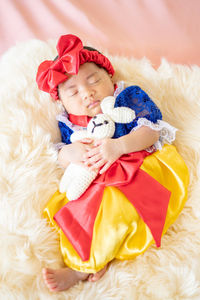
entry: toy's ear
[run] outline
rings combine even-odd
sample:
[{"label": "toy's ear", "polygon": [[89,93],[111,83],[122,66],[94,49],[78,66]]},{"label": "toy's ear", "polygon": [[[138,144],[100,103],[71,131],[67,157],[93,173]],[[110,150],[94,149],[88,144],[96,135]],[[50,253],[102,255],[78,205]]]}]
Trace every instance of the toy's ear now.
[{"label": "toy's ear", "polygon": [[104,114],[108,114],[109,115],[111,111],[112,110],[113,110],[115,102],[115,97],[111,96],[107,96],[109,97],[105,97],[102,101],[100,106],[101,106],[102,111]]},{"label": "toy's ear", "polygon": [[111,119],[115,121],[117,123],[128,123],[132,122],[135,118],[135,111],[127,107],[116,107],[111,111],[109,115],[110,115]]},{"label": "toy's ear", "polygon": [[71,134],[70,139],[72,143],[83,139],[86,138],[88,138],[88,135],[87,130],[78,130],[80,131],[76,131]]},{"label": "toy's ear", "polygon": [[127,107],[118,107],[114,108],[115,101],[115,97],[111,96],[108,96],[103,99],[101,103],[101,108],[103,113],[109,115],[114,122],[119,123],[129,123],[135,119],[135,111]]}]

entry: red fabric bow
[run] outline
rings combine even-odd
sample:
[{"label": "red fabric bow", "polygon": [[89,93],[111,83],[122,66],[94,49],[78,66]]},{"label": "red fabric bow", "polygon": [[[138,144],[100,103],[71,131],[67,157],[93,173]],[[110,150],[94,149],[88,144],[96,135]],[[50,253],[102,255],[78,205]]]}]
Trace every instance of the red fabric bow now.
[{"label": "red fabric bow", "polygon": [[81,197],[74,201],[69,202],[55,214],[54,218],[83,261],[87,261],[89,259],[95,219],[100,206],[105,186],[115,186],[122,191],[133,205],[143,220],[150,229],[157,246],[158,246],[159,248],[163,229],[165,222],[167,210],[171,192],[168,190],[152,177],[140,168],[144,158],[151,154],[144,150],[128,154],[121,157],[103,174],[97,177]]},{"label": "red fabric bow", "polygon": [[108,73],[112,75],[114,74],[114,70],[109,60],[105,56],[101,54],[96,51],[90,51],[86,49],[83,49],[83,45],[80,39],[74,35],[68,35],[61,36],[56,46],[58,54],[58,58],[54,61],[48,60],[42,62],[38,68],[38,71],[36,77],[36,81],[38,85],[39,89],[49,93],[55,100],[59,100],[57,87],[61,83],[68,79],[68,75],[72,75],[77,74],[79,69],[80,65],[86,62],[94,62],[98,65],[106,69]]}]

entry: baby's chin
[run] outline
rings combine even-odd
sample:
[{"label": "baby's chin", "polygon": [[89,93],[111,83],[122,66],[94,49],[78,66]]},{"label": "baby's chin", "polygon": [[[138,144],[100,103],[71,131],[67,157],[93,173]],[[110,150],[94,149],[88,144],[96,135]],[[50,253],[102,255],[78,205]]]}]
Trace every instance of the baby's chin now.
[{"label": "baby's chin", "polygon": [[98,114],[102,113],[102,111],[100,105],[94,108],[89,110],[87,115],[90,117],[93,117],[97,115]]}]

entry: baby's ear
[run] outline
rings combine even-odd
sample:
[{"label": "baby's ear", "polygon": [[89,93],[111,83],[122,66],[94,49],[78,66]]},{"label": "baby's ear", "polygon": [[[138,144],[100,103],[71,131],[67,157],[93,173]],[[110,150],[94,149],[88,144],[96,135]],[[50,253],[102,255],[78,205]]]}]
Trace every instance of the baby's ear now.
[{"label": "baby's ear", "polygon": [[80,131],[76,131],[71,134],[70,139],[72,143],[83,139],[86,138],[88,138],[87,130],[78,130]]}]

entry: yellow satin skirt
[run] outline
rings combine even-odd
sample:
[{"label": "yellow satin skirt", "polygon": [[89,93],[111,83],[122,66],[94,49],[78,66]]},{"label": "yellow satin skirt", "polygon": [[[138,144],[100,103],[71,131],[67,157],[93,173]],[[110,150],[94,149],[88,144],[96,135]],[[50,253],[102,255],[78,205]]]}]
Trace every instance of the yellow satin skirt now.
[{"label": "yellow satin skirt", "polygon": [[[143,221],[133,206],[120,190],[115,187],[110,186],[105,188],[102,201],[94,224],[93,237],[89,260],[83,262],[53,218],[56,213],[68,202],[66,195],[57,191],[50,200],[44,210],[44,215],[49,221],[52,226],[57,230],[60,240],[60,246],[64,261],[67,266],[76,270],[88,273],[94,273],[100,270],[109,262],[115,258],[122,260],[132,259],[141,254],[154,242],[152,235],[148,227]],[[161,151],[158,151],[145,158],[140,168],[150,175],[170,191],[171,193],[163,234],[166,232],[169,227],[176,219],[180,213],[184,205],[187,198],[187,189],[189,182],[189,175],[187,167],[182,158],[178,153],[173,145],[165,145]]]}]

